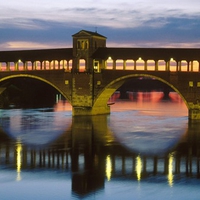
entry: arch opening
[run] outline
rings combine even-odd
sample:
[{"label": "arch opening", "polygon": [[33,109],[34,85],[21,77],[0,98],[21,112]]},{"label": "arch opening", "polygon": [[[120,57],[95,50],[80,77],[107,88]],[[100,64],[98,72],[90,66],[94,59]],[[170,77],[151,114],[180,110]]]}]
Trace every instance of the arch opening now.
[{"label": "arch opening", "polygon": [[166,69],[166,62],[163,60],[159,60],[158,63],[158,71],[165,71]]},{"label": "arch opening", "polygon": [[147,63],[147,70],[151,71],[155,71],[155,61],[153,60],[148,60]]},{"label": "arch opening", "polygon": [[184,72],[188,71],[188,64],[186,60],[182,60],[180,63],[180,71],[186,71]]},{"label": "arch opening", "polygon": [[108,69],[113,69],[113,60],[110,56],[106,61],[105,68]]},{"label": "arch opening", "polygon": [[86,71],[86,60],[84,59],[80,59],[79,62],[79,72],[83,72]]},{"label": "arch opening", "polygon": [[[182,105],[185,113],[186,111],[188,106],[187,102],[180,92],[172,85],[166,81],[158,77],[150,75],[144,74],[136,74],[132,75],[128,75],[117,79],[108,84],[96,100],[94,106],[97,106],[98,104],[102,104],[102,105],[114,103],[113,101],[113,97],[112,95],[114,94],[116,98],[122,99],[126,99],[132,101],[137,99],[135,98],[139,98],[145,101],[150,99],[152,98],[156,99],[157,98],[158,101],[165,101],[181,103],[181,107]],[[155,94],[156,92],[160,95],[156,97]],[[136,87],[131,87],[133,85]]]},{"label": "arch opening", "polygon": [[134,60],[132,60],[128,59],[126,62],[126,70],[133,70],[134,68]]},{"label": "arch opening", "polygon": [[116,59],[116,69],[118,70],[122,70],[124,65],[124,61],[122,59],[118,59],[117,61]]},{"label": "arch opening", "polygon": [[145,63],[143,59],[142,58],[138,58],[138,60],[136,62],[136,70],[144,70],[145,67]]},{"label": "arch opening", "polygon": [[52,84],[38,77],[33,77],[31,74],[30,76],[26,74],[27,75],[15,75],[6,77],[0,80],[0,88],[2,88],[3,89],[0,95],[0,107],[3,108],[46,108],[53,107],[59,100],[63,100],[66,101],[67,99],[63,93],[56,87]]}]

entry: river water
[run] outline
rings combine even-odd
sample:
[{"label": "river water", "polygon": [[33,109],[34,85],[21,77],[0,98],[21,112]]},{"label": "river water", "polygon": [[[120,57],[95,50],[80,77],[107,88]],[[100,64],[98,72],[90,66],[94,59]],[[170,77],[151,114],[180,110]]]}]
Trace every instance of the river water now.
[{"label": "river water", "polygon": [[88,117],[72,117],[70,104],[63,102],[58,102],[54,108],[42,109],[20,109],[0,110],[0,190],[1,200],[27,200],[46,199],[50,200],[87,199],[120,199],[152,200],[169,199],[200,199],[200,193],[200,159],[199,155],[200,145],[200,124],[188,122],[186,106],[177,94],[172,92],[169,99],[162,99],[163,94],[159,92],[143,93],[129,93],[129,99],[119,100],[119,94],[113,95],[110,101],[116,103],[111,108],[111,114],[107,115]]}]

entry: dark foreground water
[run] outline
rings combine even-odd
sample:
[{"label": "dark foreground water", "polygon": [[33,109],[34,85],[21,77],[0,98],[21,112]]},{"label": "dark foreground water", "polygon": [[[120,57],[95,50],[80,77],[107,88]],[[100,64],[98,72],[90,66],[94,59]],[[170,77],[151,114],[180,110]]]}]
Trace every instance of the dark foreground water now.
[{"label": "dark foreground water", "polygon": [[0,110],[0,122],[1,126],[0,137],[0,200],[28,200],[45,199],[49,200],[88,199],[113,199],[117,200],[136,199],[152,200],[169,199],[191,200],[200,199],[200,124],[188,123],[187,110],[184,104],[175,93],[170,93],[170,100],[162,100],[162,93],[146,93],[130,94],[130,100],[123,101],[110,99],[117,102],[112,107],[111,115],[105,116],[83,117],[72,118],[68,105],[61,102],[52,109],[26,109]]}]

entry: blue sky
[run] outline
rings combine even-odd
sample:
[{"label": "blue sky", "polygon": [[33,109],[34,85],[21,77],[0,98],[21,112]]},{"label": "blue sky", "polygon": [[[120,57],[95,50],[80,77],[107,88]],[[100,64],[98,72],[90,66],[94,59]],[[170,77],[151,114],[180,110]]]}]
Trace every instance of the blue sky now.
[{"label": "blue sky", "polygon": [[107,37],[107,47],[191,47],[200,48],[200,0],[167,0],[163,1],[157,0],[71,0],[58,0],[54,1],[46,0],[9,0],[0,2],[1,11],[0,14],[0,50],[30,49],[55,48],[72,47],[72,35],[80,30],[85,29],[91,31],[95,31]]}]

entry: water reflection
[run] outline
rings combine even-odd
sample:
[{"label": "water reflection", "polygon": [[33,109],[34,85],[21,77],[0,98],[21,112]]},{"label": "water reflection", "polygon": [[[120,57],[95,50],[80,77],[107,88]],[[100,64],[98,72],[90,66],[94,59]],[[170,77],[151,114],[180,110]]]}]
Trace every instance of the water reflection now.
[{"label": "water reflection", "polygon": [[141,180],[142,166],[142,161],[140,156],[137,156],[136,159],[136,168],[137,180],[140,181]]},{"label": "water reflection", "polygon": [[169,155],[169,159],[168,174],[168,180],[169,186],[171,186],[172,188],[173,184],[173,159],[174,161],[173,153],[170,153]]},{"label": "water reflection", "polygon": [[[2,129],[0,133],[0,174],[10,171],[15,172],[15,177],[12,181],[12,175],[7,175],[11,181],[9,187],[13,184],[17,187],[15,181],[22,183],[21,187],[25,188],[28,180],[27,173],[34,174],[32,179],[36,179],[38,185],[43,185],[42,188],[48,188],[51,182],[62,182],[64,179],[70,181],[72,193],[67,194],[71,198],[88,198],[94,195],[99,199],[120,198],[116,195],[119,189],[114,189],[112,195],[107,193],[116,183],[119,184],[121,192],[119,196],[123,195],[125,199],[133,199],[138,191],[133,192],[133,184],[140,181],[140,190],[143,190],[144,184],[148,184],[146,195],[152,194],[153,184],[158,183],[163,186],[162,190],[169,191],[165,188],[175,188],[188,182],[190,178],[200,178],[200,159],[199,155],[200,149],[200,124],[188,123],[183,116],[170,119],[162,114],[162,120],[154,116],[147,116],[135,111],[117,112],[113,112],[110,116],[76,117],[72,118],[68,113],[48,111],[44,113],[37,110],[28,110],[24,111],[14,110],[1,111],[1,123]],[[48,199],[54,199],[50,195],[51,191],[47,190],[42,191]],[[66,182],[64,186],[59,188],[59,192],[66,191]],[[192,183],[194,187],[200,183],[198,179],[194,179],[197,181]],[[1,194],[5,196],[10,196],[4,192],[0,189]],[[31,191],[24,190],[25,195],[29,195]],[[123,193],[130,187],[132,192]],[[149,118],[152,123],[148,124]],[[48,180],[50,176],[53,180]],[[44,185],[43,180],[47,180]],[[66,199],[63,195],[61,199]],[[19,197],[14,199],[20,199],[20,194]],[[39,173],[40,178],[37,177]]]},{"label": "water reflection", "polygon": [[22,162],[21,158],[22,146],[20,142],[19,141],[16,145],[16,164],[17,172],[17,176],[16,180],[19,181],[21,180],[21,175],[20,174],[21,170]]}]

